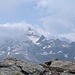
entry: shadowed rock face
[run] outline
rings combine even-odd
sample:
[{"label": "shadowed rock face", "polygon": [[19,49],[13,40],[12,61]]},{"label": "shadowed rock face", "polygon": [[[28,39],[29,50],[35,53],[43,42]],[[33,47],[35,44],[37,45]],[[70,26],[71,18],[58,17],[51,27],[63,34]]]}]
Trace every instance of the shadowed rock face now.
[{"label": "shadowed rock face", "polygon": [[0,75],[75,75],[75,62],[64,61],[58,60],[50,60],[52,61],[46,62],[44,63],[39,65],[28,62],[27,61],[19,60],[15,58],[7,58],[1,62],[0,63]]}]

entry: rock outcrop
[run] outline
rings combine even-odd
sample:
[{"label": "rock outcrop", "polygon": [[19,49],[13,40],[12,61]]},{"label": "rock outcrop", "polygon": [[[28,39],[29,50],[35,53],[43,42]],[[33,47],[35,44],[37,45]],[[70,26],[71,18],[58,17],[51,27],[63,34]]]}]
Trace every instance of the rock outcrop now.
[{"label": "rock outcrop", "polygon": [[1,62],[0,63],[0,75],[41,75],[43,73],[44,69],[43,67],[39,65],[33,64],[29,62],[21,60],[17,60],[16,58],[8,58],[6,59]]},{"label": "rock outcrop", "polygon": [[47,62],[43,63],[45,64],[39,64],[45,68],[45,70],[44,75],[75,75],[75,62],[65,61],[58,60],[54,59],[54,60]]},{"label": "rock outcrop", "polygon": [[75,75],[75,62],[66,61],[62,61],[57,59],[52,60],[48,62],[46,62],[42,64],[38,65],[39,64],[34,64],[30,62],[28,62],[24,60],[19,60],[15,58],[8,58],[4,59],[4,60],[0,62],[0,75]]}]

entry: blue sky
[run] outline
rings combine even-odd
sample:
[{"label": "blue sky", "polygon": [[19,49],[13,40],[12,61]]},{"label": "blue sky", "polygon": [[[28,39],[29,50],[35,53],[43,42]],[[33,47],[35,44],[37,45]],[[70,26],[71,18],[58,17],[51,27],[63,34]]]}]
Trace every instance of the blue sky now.
[{"label": "blue sky", "polygon": [[10,28],[10,25],[12,28],[12,25],[19,26],[16,24],[20,24],[20,26],[29,26],[29,25],[35,29],[37,28],[38,33],[39,32],[41,32],[41,34],[43,34],[47,37],[55,36],[60,37],[65,37],[73,41],[75,41],[75,0],[70,1],[72,0],[3,0],[1,1],[0,2],[0,28],[1,26],[5,26],[9,28]]}]

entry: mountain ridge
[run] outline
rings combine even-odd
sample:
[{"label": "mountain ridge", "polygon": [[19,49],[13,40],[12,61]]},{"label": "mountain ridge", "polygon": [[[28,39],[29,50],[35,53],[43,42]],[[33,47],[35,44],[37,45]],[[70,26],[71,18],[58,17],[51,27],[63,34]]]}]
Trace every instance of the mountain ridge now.
[{"label": "mountain ridge", "polygon": [[64,60],[69,60],[71,61],[75,59],[75,53],[74,55],[75,49],[75,42],[69,43],[65,41],[61,41],[60,39],[48,39],[43,35],[39,36],[35,31],[30,28],[28,28],[28,29],[24,35],[22,36],[16,37],[16,36],[13,38],[12,38],[5,43],[4,44],[4,45],[0,47],[0,59],[3,59],[7,57],[14,57],[27,60],[33,62],[38,63],[42,62],[47,61],[56,57],[57,58]]}]

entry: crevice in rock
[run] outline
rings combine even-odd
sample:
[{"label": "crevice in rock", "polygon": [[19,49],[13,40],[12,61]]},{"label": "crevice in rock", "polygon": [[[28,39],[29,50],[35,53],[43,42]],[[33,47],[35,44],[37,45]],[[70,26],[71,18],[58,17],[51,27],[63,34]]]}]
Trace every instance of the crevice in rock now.
[{"label": "crevice in rock", "polygon": [[75,72],[70,72],[68,73],[75,74]]},{"label": "crevice in rock", "polygon": [[45,62],[46,65],[49,66],[51,65],[52,61],[48,61],[50,62]]},{"label": "crevice in rock", "polygon": [[25,75],[29,75],[29,73],[27,73],[27,72],[23,70],[21,66],[18,66],[16,67],[20,68],[21,71],[19,72],[21,72]]}]

